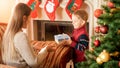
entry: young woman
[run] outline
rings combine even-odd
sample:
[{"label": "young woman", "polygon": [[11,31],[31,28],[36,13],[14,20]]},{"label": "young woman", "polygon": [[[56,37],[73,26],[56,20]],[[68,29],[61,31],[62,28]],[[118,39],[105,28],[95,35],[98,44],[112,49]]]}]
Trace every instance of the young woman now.
[{"label": "young woman", "polygon": [[88,17],[88,15],[86,11],[84,10],[76,10],[72,15],[72,23],[74,28],[71,39],[69,40],[65,40],[60,43],[60,45],[65,44],[63,45],[67,44],[65,45],[71,45],[74,49],[75,47],[76,56],[78,57],[76,57],[74,62],[76,63],[79,62],[85,61],[85,59],[84,52],[86,48],[87,50],[89,43],[89,39],[88,34],[86,30],[86,24]]},{"label": "young woman", "polygon": [[10,21],[7,26],[7,28],[4,34],[3,38],[2,53],[2,57],[3,63],[9,65],[14,66],[18,68],[38,68],[39,64],[42,63],[42,62],[47,54],[46,55],[47,51],[51,51],[55,49],[54,46],[48,46],[42,49],[41,50],[38,55],[35,55],[35,54],[31,46],[30,45],[27,35],[22,31],[22,28],[26,28],[28,23],[31,21],[31,17],[30,15],[31,11],[30,6],[29,8],[26,4],[22,3],[19,3],[15,6],[14,11],[10,19]]}]

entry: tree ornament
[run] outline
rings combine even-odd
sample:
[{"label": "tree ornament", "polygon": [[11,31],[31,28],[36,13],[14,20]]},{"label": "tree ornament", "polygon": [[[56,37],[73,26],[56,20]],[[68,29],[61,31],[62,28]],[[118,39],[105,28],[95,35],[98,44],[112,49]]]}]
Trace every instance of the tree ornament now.
[{"label": "tree ornament", "polygon": [[94,41],[94,45],[97,47],[100,46],[100,41],[98,39]]},{"label": "tree ornament", "polygon": [[120,68],[120,60],[118,63],[118,64]]},{"label": "tree ornament", "polygon": [[115,7],[113,2],[108,1],[110,2],[107,3],[108,7],[113,8]]},{"label": "tree ornament", "polygon": [[110,55],[106,50],[102,50],[104,51],[100,53],[96,60],[96,61],[98,64],[102,64],[104,62],[108,62],[110,59]]},{"label": "tree ornament", "polygon": [[110,59],[110,54],[105,50],[102,51],[104,52],[101,52],[99,56],[103,62],[108,62]]},{"label": "tree ornament", "polygon": [[100,32],[100,26],[96,26],[95,28],[95,32],[98,33]]},{"label": "tree ornament", "polygon": [[115,56],[115,57],[119,55],[120,53],[118,51],[114,51],[116,52],[110,53],[110,56]]},{"label": "tree ornament", "polygon": [[97,57],[96,61],[98,64],[102,64],[103,62],[100,57]]},{"label": "tree ornament", "polygon": [[120,30],[119,31],[118,29],[117,34],[120,34]]},{"label": "tree ornament", "polygon": [[112,13],[115,13],[120,12],[120,8],[114,8],[110,9],[111,14]]},{"label": "tree ornament", "polygon": [[94,50],[95,49],[91,47],[90,50],[90,52],[93,52]]},{"label": "tree ornament", "polygon": [[108,26],[106,25],[104,25],[100,27],[100,32],[104,34],[106,34],[108,31]]},{"label": "tree ornament", "polygon": [[94,13],[94,15],[96,18],[100,17],[101,14],[103,14],[103,10],[101,9],[96,9]]}]

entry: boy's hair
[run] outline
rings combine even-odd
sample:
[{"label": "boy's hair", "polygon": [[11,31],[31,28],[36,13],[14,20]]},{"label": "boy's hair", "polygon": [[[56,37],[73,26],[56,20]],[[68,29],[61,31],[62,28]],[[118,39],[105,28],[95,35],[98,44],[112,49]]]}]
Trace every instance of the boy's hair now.
[{"label": "boy's hair", "polygon": [[85,10],[79,9],[80,10],[76,10],[73,14],[78,16],[84,20],[87,21],[88,19],[88,14]]}]

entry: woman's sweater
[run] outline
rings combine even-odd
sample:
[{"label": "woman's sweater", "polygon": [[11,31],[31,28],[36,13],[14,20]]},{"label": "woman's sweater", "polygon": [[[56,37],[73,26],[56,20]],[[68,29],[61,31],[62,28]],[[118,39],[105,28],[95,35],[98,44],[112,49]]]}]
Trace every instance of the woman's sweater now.
[{"label": "woman's sweater", "polygon": [[17,54],[16,58],[11,59],[10,60],[8,55],[8,60],[6,63],[6,64],[17,67],[18,68],[38,68],[39,64],[42,63],[42,62],[47,55],[47,52],[46,47],[41,50],[38,55],[35,55],[35,54],[31,46],[27,37],[25,33],[21,32],[19,32],[15,35],[14,39],[14,43],[15,49],[17,53]]}]

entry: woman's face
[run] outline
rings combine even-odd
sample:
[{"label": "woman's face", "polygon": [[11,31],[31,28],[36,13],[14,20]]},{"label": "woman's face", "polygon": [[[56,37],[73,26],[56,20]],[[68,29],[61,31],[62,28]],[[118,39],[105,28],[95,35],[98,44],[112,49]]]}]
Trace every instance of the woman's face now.
[{"label": "woman's face", "polygon": [[27,28],[27,26],[31,21],[31,15],[27,16],[29,17],[24,16],[23,19],[24,21],[23,28]]},{"label": "woman's face", "polygon": [[29,24],[31,21],[31,15],[29,15],[26,23]]},{"label": "woman's face", "polygon": [[76,29],[82,27],[85,22],[83,19],[81,19],[78,15],[74,15],[73,13],[72,18],[72,23],[74,28]]}]

